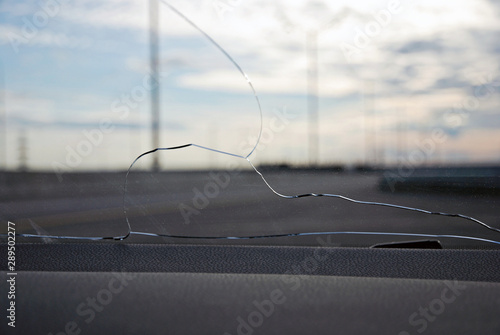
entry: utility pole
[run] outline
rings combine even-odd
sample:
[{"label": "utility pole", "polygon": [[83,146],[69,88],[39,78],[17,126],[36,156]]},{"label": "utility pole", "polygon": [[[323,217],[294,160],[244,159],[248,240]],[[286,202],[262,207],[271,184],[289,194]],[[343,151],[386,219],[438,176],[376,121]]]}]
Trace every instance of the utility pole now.
[{"label": "utility pole", "polygon": [[307,75],[308,93],[308,97],[307,101],[309,121],[309,132],[308,143],[309,165],[310,167],[317,166],[318,162],[319,145],[318,130],[318,64],[317,35],[318,35],[317,31],[309,31],[306,36],[306,43],[308,67]]},{"label": "utility pole", "polygon": [[19,132],[18,143],[18,157],[19,163],[18,170],[22,172],[28,171],[27,170],[27,141],[26,134],[24,130],[20,130]]},{"label": "utility pole", "polygon": [[[3,134],[0,138],[0,158],[2,162],[0,166],[0,170],[7,171],[7,156],[6,152],[7,142],[7,132],[6,119],[5,96],[4,71],[3,63],[0,60],[0,133]],[[3,173],[1,179],[0,177],[0,182],[4,183],[3,177]]]},{"label": "utility pole", "polygon": [[6,152],[7,142],[6,144],[7,138],[6,113],[5,104],[5,94],[4,75],[4,71],[3,64],[0,60],[0,126],[1,124],[0,131],[1,134],[0,139],[0,144],[1,148],[0,153],[0,158],[2,162],[0,168],[0,187],[3,188],[6,186],[6,173],[8,164],[7,163],[7,156]]},{"label": "utility pole", "polygon": [[365,82],[364,86],[363,95],[364,121],[365,120],[364,128],[365,138],[365,166],[374,166],[378,164],[377,155],[376,123],[375,121],[376,119],[374,101],[375,88],[373,82]]},{"label": "utility pole", "polygon": [[[159,8],[157,0],[149,0],[149,13],[150,27],[149,31],[150,47],[150,67],[152,80],[156,84],[151,91],[151,104],[152,122],[151,126],[152,136],[152,145],[154,149],[159,147],[159,136],[160,138],[159,129],[160,118],[159,111],[160,113],[159,76],[159,49],[158,45],[159,17]],[[153,161],[152,170],[157,172],[160,168],[159,158],[158,155],[153,155]]]},{"label": "utility pole", "polygon": [[403,154],[403,142],[404,124],[404,120],[403,113],[402,111],[398,109],[397,118],[396,116],[397,121],[396,134],[396,141],[397,145],[396,148],[396,152],[395,163],[398,164],[398,160],[400,156],[401,158]]}]

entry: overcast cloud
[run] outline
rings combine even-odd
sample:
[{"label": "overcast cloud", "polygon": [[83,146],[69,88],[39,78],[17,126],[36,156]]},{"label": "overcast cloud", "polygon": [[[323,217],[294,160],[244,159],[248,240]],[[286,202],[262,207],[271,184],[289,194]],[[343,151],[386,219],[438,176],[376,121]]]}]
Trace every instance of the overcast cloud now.
[{"label": "overcast cloud", "polygon": [[[307,161],[307,99],[308,43],[317,43],[320,152],[320,162],[354,163],[364,161],[377,150],[389,162],[397,160],[396,141],[404,138],[407,152],[437,127],[450,136],[440,149],[439,161],[456,162],[456,151],[461,153],[460,159],[473,162],[498,162],[500,158],[500,141],[496,140],[500,125],[500,62],[500,6],[494,1],[481,0],[473,1],[297,1],[207,0],[170,2],[221,45],[235,59],[251,80],[262,103],[264,126],[281,110],[285,109],[294,116],[257,157],[260,162],[288,161],[299,164]],[[16,141],[21,128],[28,135],[31,167],[48,169],[53,161],[64,161],[67,145],[76,145],[84,138],[82,131],[96,128],[103,119],[109,119],[116,127],[87,158],[82,168],[124,168],[141,152],[151,149],[149,137],[149,91],[127,104],[123,96],[139,92],[149,71],[148,1],[55,1],[10,1],[0,4],[0,68],[3,78],[5,145],[6,167],[16,167]],[[162,72],[162,147],[193,143],[241,154],[259,131],[260,121],[259,110],[249,86],[233,65],[197,31],[160,2],[160,53]],[[374,133],[377,148],[366,147],[366,135]],[[186,165],[205,163],[186,157]],[[130,109],[126,116],[116,110],[120,107]]]}]

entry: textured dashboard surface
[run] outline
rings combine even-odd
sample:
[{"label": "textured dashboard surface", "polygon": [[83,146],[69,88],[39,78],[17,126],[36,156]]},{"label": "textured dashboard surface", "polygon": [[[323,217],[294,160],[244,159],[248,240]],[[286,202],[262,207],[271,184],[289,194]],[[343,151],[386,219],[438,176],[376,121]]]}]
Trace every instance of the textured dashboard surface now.
[{"label": "textured dashboard surface", "polygon": [[[499,334],[500,284],[495,283],[383,278],[363,278],[328,276],[304,276],[257,274],[155,273],[19,272],[17,277],[18,309],[16,330],[18,334],[78,334],[137,334],[392,334],[401,335],[422,333],[429,334]],[[1,291],[5,293],[6,283],[2,280]],[[14,333],[10,329],[2,334]],[[6,326],[6,322],[2,322],[1,328]]]},{"label": "textured dashboard surface", "polygon": [[[449,279],[500,282],[500,251],[490,250],[456,250],[378,249],[356,248],[236,246],[223,246],[127,244],[116,243],[34,244],[16,244],[17,271],[62,271],[85,272],[186,272],[209,273],[252,273],[273,274],[296,273],[316,275],[435,279]],[[6,257],[0,257],[0,269],[6,270]],[[0,244],[0,254],[6,254],[6,244]]]},{"label": "textured dashboard surface", "polygon": [[[86,244],[16,244],[16,328],[7,327],[7,321],[0,324],[0,334],[222,334],[399,334],[500,334],[500,261],[499,252],[490,250],[425,250],[231,246],[150,245],[90,243]],[[0,295],[6,296],[8,289],[7,280],[1,280]],[[6,259],[2,256],[0,263],[2,272],[6,270]],[[6,244],[1,244],[0,253],[6,255]]]}]

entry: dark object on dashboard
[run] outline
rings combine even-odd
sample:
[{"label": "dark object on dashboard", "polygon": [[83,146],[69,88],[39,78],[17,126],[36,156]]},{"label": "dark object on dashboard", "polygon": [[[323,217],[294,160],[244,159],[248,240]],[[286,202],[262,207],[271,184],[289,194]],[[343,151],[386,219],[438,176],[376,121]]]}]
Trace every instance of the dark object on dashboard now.
[{"label": "dark object on dashboard", "polygon": [[416,241],[391,242],[387,243],[378,243],[370,247],[372,248],[391,248],[414,249],[443,249],[442,244],[437,240],[418,240]]}]

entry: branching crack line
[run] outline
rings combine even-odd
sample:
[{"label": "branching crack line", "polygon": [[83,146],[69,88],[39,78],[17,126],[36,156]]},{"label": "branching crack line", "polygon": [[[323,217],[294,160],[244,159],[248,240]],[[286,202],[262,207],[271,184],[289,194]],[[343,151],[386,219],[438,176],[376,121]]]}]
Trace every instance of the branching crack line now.
[{"label": "branching crack line", "polygon": [[201,236],[179,235],[152,233],[137,231],[133,231],[130,224],[125,203],[128,189],[128,179],[130,172],[135,164],[144,156],[155,153],[159,151],[176,150],[191,147],[195,147],[203,150],[207,150],[234,157],[241,159],[245,159],[272,192],[278,196],[285,199],[296,199],[306,197],[327,197],[336,198],[362,205],[368,205],[388,207],[402,210],[413,211],[425,214],[436,215],[460,218],[474,222],[492,231],[500,233],[500,229],[491,226],[475,218],[461,214],[456,214],[441,212],[435,212],[417,208],[387,203],[356,200],[345,196],[335,194],[315,193],[308,193],[293,195],[285,195],[276,191],[269,183],[264,176],[247,157],[202,146],[195,144],[186,144],[186,145],[164,148],[158,148],[146,152],[140,155],[133,161],[128,170],[125,178],[123,198],[123,209],[128,228],[127,234],[123,236],[113,237],[88,237],[18,234],[18,236],[27,237],[81,240],[124,240],[132,235],[136,235],[180,239],[225,240],[241,240],[271,238],[326,235],[368,235],[391,236],[423,237],[430,238],[449,238],[469,240],[491,243],[500,245],[500,241],[498,241],[470,236],[449,234],[434,234],[387,232],[340,231],[310,232],[304,232],[280,234],[275,234],[244,236]]}]

